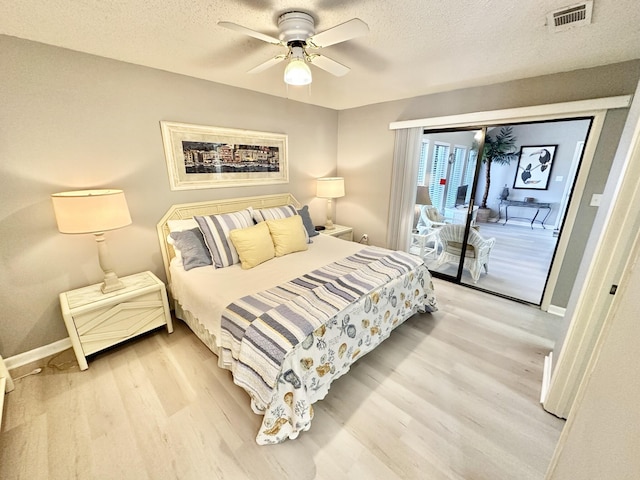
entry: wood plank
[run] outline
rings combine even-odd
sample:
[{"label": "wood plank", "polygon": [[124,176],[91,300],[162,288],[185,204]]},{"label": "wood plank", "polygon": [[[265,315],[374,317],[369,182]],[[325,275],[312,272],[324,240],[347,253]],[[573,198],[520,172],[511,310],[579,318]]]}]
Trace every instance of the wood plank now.
[{"label": "wood plank", "polygon": [[[557,333],[557,318],[533,308],[435,279],[440,312],[413,317],[397,329],[381,346],[358,361],[349,373],[335,382],[326,398],[314,405],[315,416],[311,429],[295,440],[274,446],[259,446],[254,441],[262,418],[251,412],[248,394],[233,383],[230,373],[217,367],[217,358],[179,321],[171,335],[162,329],[95,356],[88,371],[80,372],[76,364],[63,364],[62,371],[42,364],[44,373],[17,380],[15,390],[5,397],[5,419],[0,436],[0,478],[166,478],[199,479],[203,478],[320,479],[354,478],[389,479],[419,478],[440,479],[542,479],[564,422],[545,412],[538,403],[544,355],[548,352]],[[33,458],[33,462],[23,463],[19,458]]]}]

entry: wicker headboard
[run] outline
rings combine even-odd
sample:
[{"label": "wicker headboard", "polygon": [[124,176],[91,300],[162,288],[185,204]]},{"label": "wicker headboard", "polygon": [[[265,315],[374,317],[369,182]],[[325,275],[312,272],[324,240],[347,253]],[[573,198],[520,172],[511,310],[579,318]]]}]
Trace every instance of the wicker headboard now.
[{"label": "wicker headboard", "polygon": [[287,205],[291,204],[298,208],[302,205],[289,193],[281,194],[217,200],[173,205],[166,213],[159,222],[156,227],[164,264],[167,281],[170,285],[170,275],[169,264],[175,253],[172,246],[166,242],[169,234],[169,229],[167,224],[168,220],[188,219],[198,215],[209,215],[233,212],[241,210],[250,206],[257,209]]}]

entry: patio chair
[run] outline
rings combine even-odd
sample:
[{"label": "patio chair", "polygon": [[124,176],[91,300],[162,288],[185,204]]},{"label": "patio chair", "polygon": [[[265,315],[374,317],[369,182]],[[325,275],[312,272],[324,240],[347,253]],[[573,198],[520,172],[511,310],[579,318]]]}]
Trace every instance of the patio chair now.
[{"label": "patio chair", "polygon": [[440,214],[437,208],[431,205],[420,205],[420,215],[416,226],[417,234],[426,235],[446,224],[444,216]]},{"label": "patio chair", "polygon": [[418,221],[412,234],[412,243],[410,249],[410,253],[416,254],[425,259],[429,256],[437,256],[441,248],[438,233],[438,229],[444,224],[444,218],[434,206],[430,205],[418,205],[419,211]]},{"label": "patio chair", "polygon": [[[463,266],[469,270],[474,283],[478,282],[482,267],[488,275],[488,263],[491,250],[495,243],[495,238],[485,239],[474,229],[470,229],[468,239]],[[436,268],[446,263],[453,263],[458,264],[462,253],[462,248],[465,226],[457,224],[445,225],[438,229],[439,242],[442,244],[442,251],[438,257],[436,264]]]}]

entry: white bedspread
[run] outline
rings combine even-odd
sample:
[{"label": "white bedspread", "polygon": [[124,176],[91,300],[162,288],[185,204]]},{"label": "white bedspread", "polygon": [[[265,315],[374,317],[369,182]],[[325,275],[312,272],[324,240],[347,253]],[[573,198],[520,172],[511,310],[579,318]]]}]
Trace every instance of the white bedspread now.
[{"label": "white bedspread", "polygon": [[237,264],[226,268],[202,267],[186,271],[180,266],[171,265],[171,291],[173,298],[179,302],[182,308],[192,313],[207,330],[211,334],[215,336],[218,343],[222,312],[232,302],[241,297],[271,288],[332,262],[339,260],[366,247],[357,243],[349,242],[325,235],[312,236],[313,242],[307,251],[298,252],[270,260],[249,270],[244,270]]}]

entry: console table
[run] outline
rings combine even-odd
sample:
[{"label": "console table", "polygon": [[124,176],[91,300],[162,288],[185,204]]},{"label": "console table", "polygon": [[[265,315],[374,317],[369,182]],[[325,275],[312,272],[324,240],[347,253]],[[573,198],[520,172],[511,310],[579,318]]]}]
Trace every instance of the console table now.
[{"label": "console table", "polygon": [[[445,219],[448,223],[459,224],[466,224],[467,218],[468,207],[449,207],[444,209],[444,215]],[[477,213],[480,206],[474,206],[472,210],[472,225],[476,224]]]},{"label": "console table", "polygon": [[[500,205],[500,209],[504,206],[505,217],[504,224],[505,226],[509,219],[521,219],[529,221],[532,229],[534,222],[539,222],[544,230],[545,226],[544,223],[548,217],[551,211],[551,203],[528,202],[512,200],[501,200]],[[525,217],[517,217],[515,216],[509,217],[508,211],[509,207],[522,207],[534,209],[536,210],[533,218]],[[546,210],[546,213],[541,221],[537,218],[541,210]]]}]

